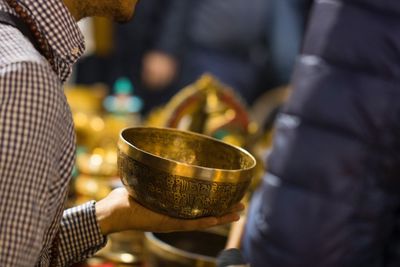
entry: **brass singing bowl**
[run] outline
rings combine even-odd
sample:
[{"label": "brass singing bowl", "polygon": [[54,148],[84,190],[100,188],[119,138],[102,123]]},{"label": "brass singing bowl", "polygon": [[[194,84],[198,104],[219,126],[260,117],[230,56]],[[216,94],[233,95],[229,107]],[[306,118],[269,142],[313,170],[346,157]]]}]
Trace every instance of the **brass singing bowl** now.
[{"label": "brass singing bowl", "polygon": [[219,216],[228,212],[231,207],[242,199],[251,181],[256,161],[252,155],[243,149],[225,143],[201,134],[173,129],[166,128],[136,127],[122,130],[118,144],[118,167],[121,179],[130,194],[142,205],[153,210],[173,217],[189,219],[208,216]]}]

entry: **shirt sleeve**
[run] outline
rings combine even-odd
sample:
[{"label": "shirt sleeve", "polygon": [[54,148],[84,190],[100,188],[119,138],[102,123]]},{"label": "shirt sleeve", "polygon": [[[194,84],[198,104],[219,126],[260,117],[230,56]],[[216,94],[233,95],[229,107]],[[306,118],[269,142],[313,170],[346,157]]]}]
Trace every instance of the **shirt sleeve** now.
[{"label": "shirt sleeve", "polygon": [[97,251],[105,245],[107,240],[106,237],[101,234],[99,226],[96,219],[95,210],[95,202],[91,201],[83,205],[69,209],[64,212],[59,235],[58,253],[59,252],[57,263],[58,266],[67,266],[79,261],[81,261],[93,255]]}]

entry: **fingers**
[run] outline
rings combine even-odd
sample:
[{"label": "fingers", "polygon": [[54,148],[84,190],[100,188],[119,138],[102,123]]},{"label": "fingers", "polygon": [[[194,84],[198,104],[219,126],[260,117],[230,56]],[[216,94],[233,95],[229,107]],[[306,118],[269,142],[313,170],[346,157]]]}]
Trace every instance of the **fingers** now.
[{"label": "fingers", "polygon": [[[169,231],[185,231],[200,230],[220,225],[231,223],[239,220],[241,218],[240,217],[237,213],[233,212],[220,217],[209,217],[192,220],[182,220],[170,218],[169,222],[168,222],[171,226],[175,226]],[[240,211],[244,209],[243,208],[240,204],[236,209],[236,210]]]},{"label": "fingers", "polygon": [[219,225],[220,220],[214,217],[208,217],[206,218],[197,219],[191,220],[185,220],[172,218],[168,218],[168,221],[165,222],[164,227],[167,232],[182,231],[187,231],[200,230],[212,227],[218,225]]},{"label": "fingers", "polygon": [[[232,207],[229,211],[229,213],[222,216],[216,217],[207,217],[196,219],[179,219],[159,214],[146,209],[143,207],[141,208],[147,212],[146,218],[147,219],[141,229],[149,231],[158,232],[190,231],[197,230],[201,230],[212,227],[225,224],[231,223],[239,220],[240,218],[239,213],[244,210],[245,206],[240,202]],[[153,224],[148,222],[159,222],[152,225]],[[136,224],[139,219],[135,219]],[[135,205],[140,206],[139,203]]]},{"label": "fingers", "polygon": [[217,225],[225,224],[237,221],[241,218],[240,217],[238,214],[234,213],[230,213],[230,214],[225,215],[221,217],[217,218],[218,222]]},{"label": "fingers", "polygon": [[220,225],[231,223],[239,220],[241,215],[237,214],[245,209],[245,205],[241,203],[238,203],[231,208],[229,213],[219,217],[208,217],[195,220],[185,221],[184,220],[185,224],[184,227],[188,227],[191,228],[187,230],[203,229],[215,226]]},{"label": "fingers", "polygon": [[240,212],[244,210],[245,209],[245,205],[242,203],[237,203],[237,204],[233,206],[230,210],[230,212],[234,213],[236,212]]},{"label": "fingers", "polygon": [[218,219],[214,217],[206,217],[208,218],[203,218],[195,220],[186,221],[187,225],[187,230],[199,230],[209,228],[218,225]]},{"label": "fingers", "polygon": [[239,220],[240,218],[240,216],[236,213],[230,213],[220,217],[209,217],[196,220],[199,222],[192,221],[194,227],[198,227],[201,229],[203,229],[220,225],[231,223]]}]

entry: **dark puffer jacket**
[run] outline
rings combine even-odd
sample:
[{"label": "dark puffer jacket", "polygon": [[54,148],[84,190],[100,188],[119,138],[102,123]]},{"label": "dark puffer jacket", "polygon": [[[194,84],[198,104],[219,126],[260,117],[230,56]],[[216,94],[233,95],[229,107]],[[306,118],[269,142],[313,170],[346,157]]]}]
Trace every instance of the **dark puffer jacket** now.
[{"label": "dark puffer jacket", "polygon": [[400,0],[321,0],[316,2],[312,15],[302,54],[298,62],[293,80],[294,94],[278,120],[273,152],[268,161],[269,172],[264,178],[262,186],[253,198],[243,244],[244,254],[254,267],[389,267],[400,266]]}]

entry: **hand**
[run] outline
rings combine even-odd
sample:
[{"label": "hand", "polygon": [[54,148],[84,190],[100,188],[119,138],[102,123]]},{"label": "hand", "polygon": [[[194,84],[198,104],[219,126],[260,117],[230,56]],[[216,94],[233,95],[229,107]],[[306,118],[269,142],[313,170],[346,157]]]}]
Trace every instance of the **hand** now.
[{"label": "hand", "polygon": [[171,84],[176,75],[177,69],[177,63],[175,59],[171,56],[165,53],[153,51],[144,56],[143,62],[142,79],[145,84],[151,89],[162,89]]},{"label": "hand", "polygon": [[100,229],[103,235],[107,235],[116,232],[128,230],[136,230],[158,232],[163,232],[186,231],[198,230],[229,223],[239,220],[240,216],[236,214],[244,209],[244,205],[238,204],[232,208],[231,213],[228,214],[221,217],[210,217],[191,220],[185,220],[169,217],[152,211],[142,206],[133,199],[129,195],[125,188],[118,188],[113,191],[105,198],[96,203],[96,216],[100,226]]}]

